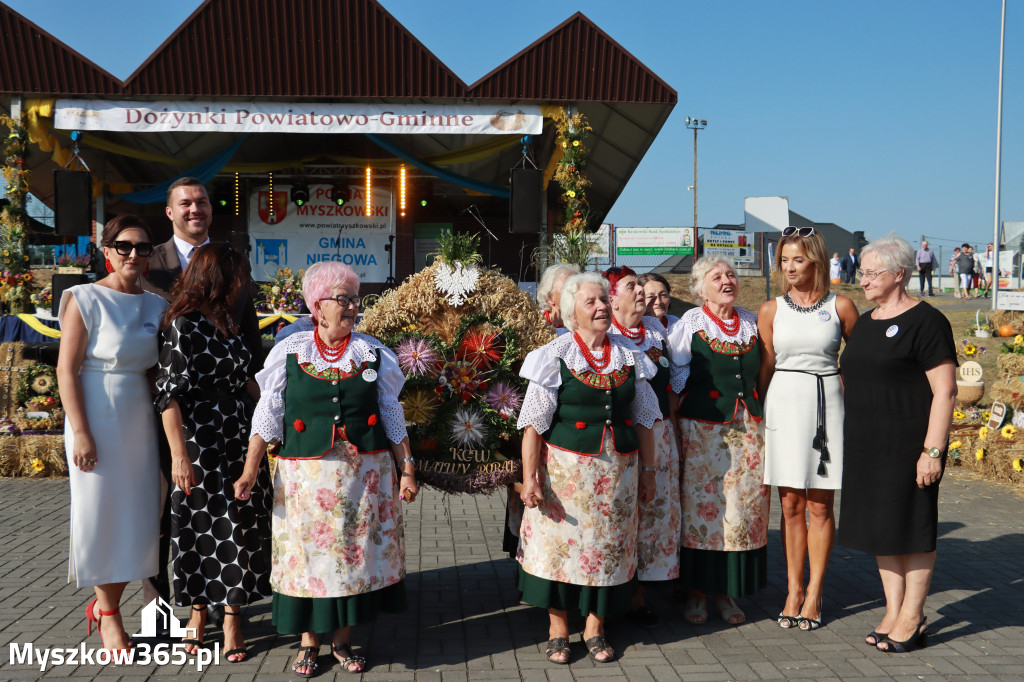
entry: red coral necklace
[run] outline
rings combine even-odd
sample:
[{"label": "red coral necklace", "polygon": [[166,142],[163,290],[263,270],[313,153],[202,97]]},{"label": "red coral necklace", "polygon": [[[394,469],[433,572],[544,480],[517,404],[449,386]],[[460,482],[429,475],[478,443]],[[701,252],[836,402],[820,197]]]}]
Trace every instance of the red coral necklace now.
[{"label": "red coral necklace", "polygon": [[578,333],[574,333],[574,339],[577,345],[590,367],[594,370],[598,372],[608,367],[611,359],[610,342],[606,334],[602,344],[603,360],[597,360],[582,339]]},{"label": "red coral necklace", "polygon": [[740,326],[740,318],[738,313],[734,311],[734,318],[727,323],[713,313],[705,303],[702,309],[705,314],[728,336],[737,336]]},{"label": "red coral necklace", "polygon": [[641,319],[638,327],[638,331],[634,332],[623,326],[613,317],[612,322],[622,335],[634,342],[641,342],[645,337],[645,328]]},{"label": "red coral necklace", "polygon": [[346,335],[342,341],[336,346],[328,346],[324,340],[320,336],[319,331],[314,331],[314,337],[317,350],[322,358],[329,363],[336,363],[344,354],[351,338],[351,334]]}]

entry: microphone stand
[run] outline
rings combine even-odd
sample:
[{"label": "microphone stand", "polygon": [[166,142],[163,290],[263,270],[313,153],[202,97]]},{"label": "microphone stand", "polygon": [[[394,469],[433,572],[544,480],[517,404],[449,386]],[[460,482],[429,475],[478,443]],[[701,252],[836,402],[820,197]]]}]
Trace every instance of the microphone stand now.
[{"label": "microphone stand", "polygon": [[[475,204],[471,204],[470,206],[463,210],[463,213],[468,215],[474,219],[487,233],[494,241],[499,241],[495,234],[488,228],[479,212],[478,208]],[[491,257],[491,242],[488,240],[488,267],[494,266]]]}]

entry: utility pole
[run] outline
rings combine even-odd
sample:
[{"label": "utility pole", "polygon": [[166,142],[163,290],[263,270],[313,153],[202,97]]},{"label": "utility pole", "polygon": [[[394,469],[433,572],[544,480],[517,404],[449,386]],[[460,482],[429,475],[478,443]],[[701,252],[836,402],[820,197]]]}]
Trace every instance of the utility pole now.
[{"label": "utility pole", "polygon": [[704,130],[707,124],[707,120],[687,116],[685,120],[685,126],[693,131],[693,164],[694,168],[693,173],[693,224],[695,231],[695,239],[698,225],[698,166],[697,143],[697,135],[699,130]]}]

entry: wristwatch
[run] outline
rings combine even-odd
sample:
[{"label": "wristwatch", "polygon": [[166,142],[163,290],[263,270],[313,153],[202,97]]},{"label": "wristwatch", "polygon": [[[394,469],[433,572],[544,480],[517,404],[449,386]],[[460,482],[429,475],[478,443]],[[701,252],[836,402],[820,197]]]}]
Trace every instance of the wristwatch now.
[{"label": "wristwatch", "polygon": [[938,448],[933,447],[931,448],[924,448],[923,452],[927,454],[932,458],[940,458],[942,455],[942,451]]}]

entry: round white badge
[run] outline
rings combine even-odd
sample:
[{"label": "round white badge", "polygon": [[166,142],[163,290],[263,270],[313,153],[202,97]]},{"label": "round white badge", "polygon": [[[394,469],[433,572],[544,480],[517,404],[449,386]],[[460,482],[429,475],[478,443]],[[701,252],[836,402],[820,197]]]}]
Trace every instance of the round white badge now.
[{"label": "round white badge", "polygon": [[829,311],[822,309],[817,311],[816,315],[819,320],[823,322],[827,322],[831,319],[831,315]]},{"label": "round white badge", "polygon": [[894,336],[898,333],[899,329],[898,325],[895,324],[888,327],[885,333],[886,336],[890,338]]},{"label": "round white badge", "polygon": [[667,357],[663,356],[659,358],[659,364],[664,368],[668,368],[670,363]]},{"label": "round white badge", "polygon": [[368,382],[372,382],[376,381],[377,377],[377,372],[373,369],[365,369],[361,375],[364,381]]}]

